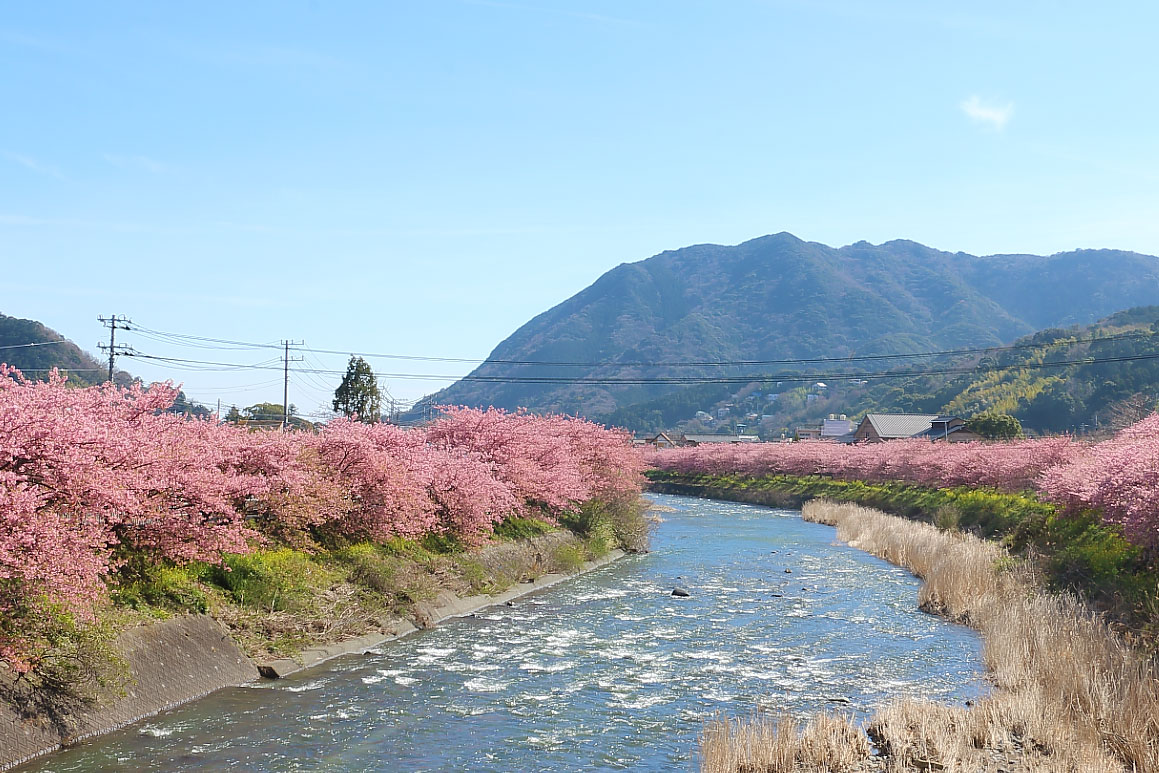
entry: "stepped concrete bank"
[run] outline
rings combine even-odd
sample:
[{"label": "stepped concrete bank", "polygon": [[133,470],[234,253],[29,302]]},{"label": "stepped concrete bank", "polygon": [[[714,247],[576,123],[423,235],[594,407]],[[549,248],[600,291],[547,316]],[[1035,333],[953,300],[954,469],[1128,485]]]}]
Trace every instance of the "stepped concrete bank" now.
[{"label": "stepped concrete bank", "polygon": [[[533,593],[575,576],[571,574],[544,574],[531,582],[521,583],[500,594],[460,597],[443,590],[434,601],[418,603],[413,620],[401,620],[388,630],[302,651],[297,658],[256,663],[246,656],[217,621],[205,615],[185,616],[131,628],[120,635],[115,646],[128,664],[131,678],[123,693],[95,704],[63,703],[35,716],[26,716],[10,703],[0,703],[0,771],[10,769],[43,755],[91,737],[107,733],[223,688],[247,684],[262,677],[277,678],[314,666],[341,655],[360,653],[424,628],[432,627],[450,618],[459,617]],[[589,571],[621,558],[626,554],[619,549],[585,564],[576,573]]]}]

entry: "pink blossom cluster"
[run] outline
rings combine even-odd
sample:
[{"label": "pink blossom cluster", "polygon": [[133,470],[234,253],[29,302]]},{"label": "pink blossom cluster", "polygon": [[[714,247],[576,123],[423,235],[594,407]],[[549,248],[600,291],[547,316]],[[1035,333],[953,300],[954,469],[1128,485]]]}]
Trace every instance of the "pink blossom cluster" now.
[{"label": "pink blossom cluster", "polygon": [[[164,561],[217,560],[223,552],[246,552],[268,539],[292,542],[323,533],[372,540],[443,533],[478,543],[505,517],[516,514],[551,519],[591,499],[636,496],[645,466],[628,435],[576,418],[454,408],[427,428],[408,429],[338,419],[317,432],[249,431],[241,427],[166,413],[178,394],[172,385],[71,389],[55,372],[46,382],[28,381],[17,371],[0,364],[0,623],[41,603],[57,604],[85,619],[105,592],[105,579],[123,555],[134,554]],[[4,629],[0,624],[0,647],[6,646]]]},{"label": "pink blossom cluster", "polygon": [[1120,525],[1127,537],[1140,544],[1154,547],[1159,546],[1159,414],[1152,415],[1121,431],[1111,439],[1089,447],[1066,463],[1046,469],[1037,484],[1047,497],[1071,510],[1091,508],[1099,511],[1105,521]]},{"label": "pink blossom cluster", "polygon": [[822,475],[842,479],[876,482],[895,481],[935,487],[984,486],[1013,492],[1031,490],[1071,511],[1096,509],[1106,522],[1121,525],[1126,535],[1140,544],[1159,547],[1159,414],[1154,414],[1101,443],[1081,443],[1065,436],[1004,442],[938,443],[917,439],[850,445],[819,441],[791,443],[709,445],[653,451],[645,455],[653,468],[686,474],[775,475]]},{"label": "pink blossom cluster", "polygon": [[1046,438],[998,443],[932,443],[928,440],[910,439],[881,443],[848,445],[823,441],[757,444],[715,444],[653,452],[647,458],[656,468],[692,474],[793,475],[822,475],[851,480],[880,481],[899,481],[932,486],[986,486],[1015,491],[1032,488],[1044,470],[1071,460],[1082,447],[1068,438]]}]

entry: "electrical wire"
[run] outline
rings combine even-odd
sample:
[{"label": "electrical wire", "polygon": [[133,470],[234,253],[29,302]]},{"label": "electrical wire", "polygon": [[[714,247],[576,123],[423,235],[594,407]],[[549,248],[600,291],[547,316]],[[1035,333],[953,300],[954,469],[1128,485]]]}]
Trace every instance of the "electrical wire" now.
[{"label": "electrical wire", "polygon": [[[937,375],[956,375],[1011,370],[1027,370],[1159,359],[1159,353],[1110,357],[1093,357],[1037,363],[1022,363],[1015,365],[981,365],[909,370],[846,372],[825,371],[810,373],[762,373],[725,376],[590,377],[544,376],[511,376],[393,373],[377,374],[381,378],[499,383],[616,385],[685,384],[737,384],[778,381],[793,383],[825,379],[876,380],[887,378],[907,378]],[[173,367],[213,370],[280,370],[281,366],[242,364],[192,360],[134,353],[127,356],[168,363]],[[345,371],[300,368],[293,371],[341,375]]]},{"label": "electrical wire", "polygon": [[66,339],[65,339],[51,341],[27,343],[23,344],[7,345],[0,346],[0,350],[7,350],[45,346],[52,345],[73,343]]},{"label": "electrical wire", "polygon": [[[851,355],[839,357],[790,358],[761,360],[655,361],[554,361],[460,358],[345,351],[328,349],[308,349],[315,354],[333,354],[423,362],[467,364],[574,367],[723,367],[842,363],[901,360],[916,358],[960,356],[974,354],[986,354],[1061,346],[1150,338],[1156,335],[1150,332],[1129,332],[1085,339],[1061,339],[1046,343],[1028,343],[893,354]],[[183,340],[210,341],[233,347],[282,349],[282,345],[235,341],[153,331],[145,328],[149,333]]]}]

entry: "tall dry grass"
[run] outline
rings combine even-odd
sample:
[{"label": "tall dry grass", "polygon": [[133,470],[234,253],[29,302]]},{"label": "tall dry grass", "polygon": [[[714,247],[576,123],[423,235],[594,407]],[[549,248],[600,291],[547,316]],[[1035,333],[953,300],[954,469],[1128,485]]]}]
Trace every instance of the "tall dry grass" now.
[{"label": "tall dry grass", "polygon": [[822,714],[811,719],[803,726],[792,718],[774,719],[762,716],[749,721],[722,719],[708,724],[701,740],[702,770],[733,771],[739,773],[793,773],[800,770],[826,771],[832,773],[852,773],[863,769],[864,762],[870,758],[870,746],[863,732],[844,717]]},{"label": "tall dry grass", "polygon": [[[1110,771],[1159,772],[1159,670],[1156,663],[1126,645],[1105,623],[1072,597],[1044,594],[1031,571],[993,543],[853,505],[816,501],[804,506],[804,519],[836,526],[838,538],[907,569],[925,581],[918,598],[922,608],[978,628],[984,640],[984,658],[995,689],[970,709],[902,699],[879,710],[865,728],[879,754],[859,769],[972,771],[1013,770],[1078,773]],[[710,725],[702,739],[702,771],[713,773],[726,771],[839,770],[820,766],[783,767],[784,749],[793,743],[785,726],[774,732],[758,721],[749,730],[740,723]],[[758,753],[768,753],[780,768],[764,762]],[[733,741],[744,753],[724,750]]]}]

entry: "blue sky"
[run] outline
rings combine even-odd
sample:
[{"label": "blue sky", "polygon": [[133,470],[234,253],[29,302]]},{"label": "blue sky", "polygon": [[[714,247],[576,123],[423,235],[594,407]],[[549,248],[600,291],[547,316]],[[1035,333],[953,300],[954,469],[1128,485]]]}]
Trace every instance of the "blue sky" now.
[{"label": "blue sky", "polygon": [[[525,321],[579,291],[613,266],[698,242],[735,243],[779,230],[832,245],[909,238],[949,251],[1050,253],[1081,247],[1114,247],[1159,255],[1159,143],[1155,142],[1158,5],[1152,3],[986,2],[963,4],[789,0],[565,2],[461,0],[357,3],[290,1],[274,3],[9,3],[0,18],[0,259],[5,287],[0,313],[40,320],[93,351],[106,334],[95,317],[118,313],[151,330],[262,343],[304,339],[308,366],[342,371],[347,351],[480,359]],[[269,370],[214,371],[126,359],[125,366],[147,380],[173,378],[206,403],[281,402],[280,372]],[[144,354],[251,365],[277,359],[278,351],[192,348],[129,332],[121,337]],[[309,413],[328,402],[339,376],[301,373],[291,379],[290,401]],[[368,358],[376,372],[462,375],[471,365]],[[411,400],[448,382],[385,377],[390,393]]]}]

